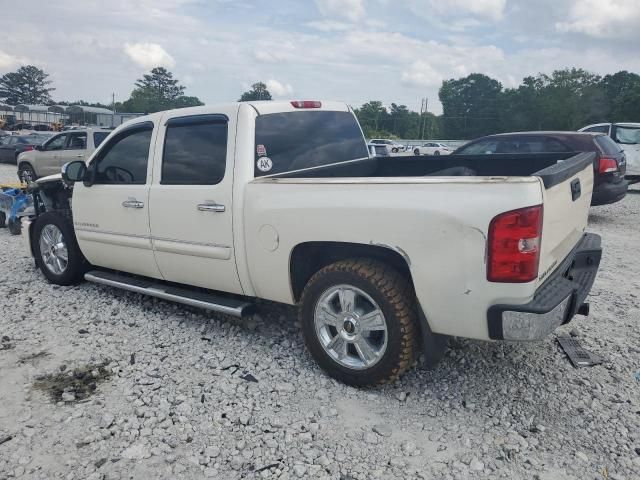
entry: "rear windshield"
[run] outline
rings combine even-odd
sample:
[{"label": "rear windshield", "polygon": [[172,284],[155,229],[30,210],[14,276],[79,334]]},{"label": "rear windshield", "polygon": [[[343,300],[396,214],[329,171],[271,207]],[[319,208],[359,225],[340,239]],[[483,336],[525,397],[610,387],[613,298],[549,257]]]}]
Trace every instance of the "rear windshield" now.
[{"label": "rear windshield", "polygon": [[111,132],[94,132],[93,136],[94,140],[94,146],[97,148],[104,140],[109,134]]},{"label": "rear windshield", "polygon": [[615,141],[620,144],[640,144],[640,128],[636,127],[615,126],[613,134]]},{"label": "rear windshield", "polygon": [[597,136],[595,139],[596,142],[605,154],[610,155],[615,155],[620,153],[621,149],[610,137],[604,135],[602,136]]},{"label": "rear windshield", "polygon": [[262,115],[256,118],[256,132],[255,173],[256,177],[304,169],[369,157],[367,147],[358,124],[353,114],[349,112],[316,111],[279,113]]}]

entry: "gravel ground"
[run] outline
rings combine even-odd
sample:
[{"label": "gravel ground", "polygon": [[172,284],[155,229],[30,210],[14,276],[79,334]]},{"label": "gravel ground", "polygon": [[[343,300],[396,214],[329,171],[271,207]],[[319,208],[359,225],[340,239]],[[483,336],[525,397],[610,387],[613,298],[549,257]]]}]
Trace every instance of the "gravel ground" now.
[{"label": "gravel ground", "polygon": [[[640,191],[617,205],[592,209],[589,230],[602,234],[605,250],[602,267],[591,296],[592,314],[558,330],[558,334],[574,333],[585,347],[605,357],[604,365],[574,370],[553,337],[528,346],[453,339],[444,359],[434,371],[417,367],[396,384],[373,390],[356,390],[334,382],[319,369],[305,351],[293,308],[264,303],[255,318],[245,322],[87,283],[72,288],[48,285],[24,250],[20,239],[0,229],[0,479],[17,477],[47,479],[191,478],[464,479],[640,479],[640,381],[635,378],[640,369],[640,258],[637,254],[640,223]],[[12,180],[15,167],[0,166],[0,180]]]}]

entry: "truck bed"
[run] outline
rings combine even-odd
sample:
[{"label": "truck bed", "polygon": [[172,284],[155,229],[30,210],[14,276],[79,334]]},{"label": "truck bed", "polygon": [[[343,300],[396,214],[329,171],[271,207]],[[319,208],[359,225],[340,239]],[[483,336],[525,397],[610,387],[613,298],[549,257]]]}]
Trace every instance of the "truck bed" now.
[{"label": "truck bed", "polygon": [[582,169],[586,163],[594,163],[594,153],[544,153],[542,154],[503,154],[479,155],[415,156],[377,157],[363,160],[325,166],[303,171],[292,172],[271,176],[277,178],[337,178],[370,177],[413,177],[432,176],[453,177],[460,176],[519,177],[536,176],[541,178],[547,188],[565,180]]}]

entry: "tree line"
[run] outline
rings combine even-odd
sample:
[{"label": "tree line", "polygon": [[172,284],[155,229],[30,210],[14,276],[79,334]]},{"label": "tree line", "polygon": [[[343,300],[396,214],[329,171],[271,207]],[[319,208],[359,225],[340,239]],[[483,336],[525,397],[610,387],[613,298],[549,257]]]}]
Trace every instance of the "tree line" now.
[{"label": "tree line", "polygon": [[[367,137],[398,138],[414,139],[427,138],[469,139],[499,132],[535,130],[575,130],[587,124],[601,122],[640,121],[640,75],[626,71],[602,76],[581,69],[571,68],[524,78],[518,87],[506,88],[497,80],[483,74],[474,73],[465,77],[443,81],[439,94],[443,109],[442,115],[412,111],[405,105],[393,103],[388,108],[375,99],[354,110]],[[203,105],[197,97],[185,95],[185,87],[164,67],[156,67],[136,81],[128,100],[110,105],[82,101],[69,102],[52,100],[51,93],[55,91],[47,73],[33,65],[28,65],[0,77],[0,102],[8,104],[77,105],[113,108],[119,112],[150,113],[169,109]],[[271,100],[272,96],[263,82],[258,82],[240,96],[239,101]]]},{"label": "tree line", "polygon": [[[55,91],[48,74],[38,67],[31,65],[20,67],[17,71],[6,73],[0,77],[0,103],[14,106],[19,104],[32,105],[78,105],[114,109],[118,112],[129,113],[151,113],[171,109],[204,105],[197,97],[185,95],[185,87],[174,78],[173,73],[162,67],[156,67],[136,81],[130,96],[127,100],[109,105],[96,102],[88,102],[83,100],[71,101],[54,101],[51,93]],[[252,85],[250,90],[243,93],[239,101],[262,100],[271,100],[272,97],[264,83],[259,82]]]},{"label": "tree line", "polygon": [[368,138],[378,137],[415,139],[422,138],[471,139],[490,134],[515,131],[556,130],[576,130],[591,123],[606,122],[640,122],[640,75],[626,71],[601,76],[581,69],[572,68],[554,71],[550,74],[525,77],[518,87],[506,88],[497,80],[486,75],[475,73],[462,78],[445,80],[439,91],[439,98],[443,107],[443,115],[421,114],[408,110],[406,106],[393,104],[387,109],[378,101],[370,101],[355,111]]}]

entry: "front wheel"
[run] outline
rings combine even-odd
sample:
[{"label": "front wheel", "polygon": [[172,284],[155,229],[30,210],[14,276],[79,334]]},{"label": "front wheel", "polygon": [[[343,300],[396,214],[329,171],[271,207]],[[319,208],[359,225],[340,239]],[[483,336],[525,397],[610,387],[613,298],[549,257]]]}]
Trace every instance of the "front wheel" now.
[{"label": "front wheel", "polygon": [[413,365],[417,348],[416,338],[417,320],[413,290],[409,282],[391,267],[377,261],[366,259],[352,259],[334,263],[317,272],[308,283],[302,295],[300,318],[305,342],[311,354],[317,362],[330,376],[351,386],[364,387],[392,382],[405,372]]},{"label": "front wheel", "polygon": [[87,263],[78,246],[71,221],[67,217],[51,212],[43,214],[37,218],[33,227],[33,234],[32,238],[34,255],[38,266],[49,282],[59,285],[71,285],[79,283],[87,269]]},{"label": "front wheel", "polygon": [[398,153],[398,148],[393,147],[391,151],[393,152],[391,153]]},{"label": "front wheel", "polygon": [[416,148],[413,152],[415,156],[419,156],[420,154],[420,150]]},{"label": "front wheel", "polygon": [[439,151],[435,151],[434,154],[435,156],[439,156],[440,154],[440,152]]},{"label": "front wheel", "polygon": [[35,181],[38,177],[33,168],[30,164],[24,163],[19,166],[18,175],[19,180],[23,183],[28,184]]}]

